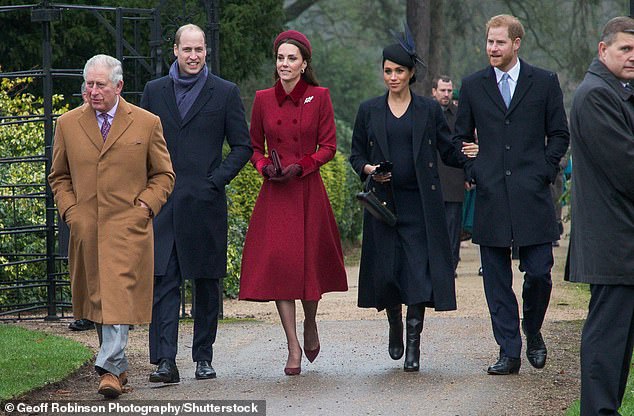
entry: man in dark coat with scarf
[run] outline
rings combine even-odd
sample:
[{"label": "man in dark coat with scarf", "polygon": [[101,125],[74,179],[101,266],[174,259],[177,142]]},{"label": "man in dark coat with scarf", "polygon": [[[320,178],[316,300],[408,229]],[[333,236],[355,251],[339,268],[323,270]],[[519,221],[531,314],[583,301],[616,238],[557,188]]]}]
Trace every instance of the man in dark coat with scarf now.
[{"label": "man in dark coat with scarf", "polygon": [[567,275],[568,280],[590,284],[591,296],[587,318],[582,332],[581,347],[581,416],[594,415],[617,415],[625,392],[634,344],[634,258],[631,253],[634,241],[634,98],[629,84],[634,78],[634,18],[618,17],[607,22],[598,46],[598,57],[594,59],[574,96],[571,113],[571,145],[573,162],[571,200],[571,229]]},{"label": "man in dark coat with scarf", "polygon": [[511,257],[511,246],[519,247],[520,270],[524,272],[522,329],[526,336],[526,356],[534,368],[544,368],[548,351],[541,335],[541,328],[549,302],[552,285],[551,270],[553,265],[552,242],[559,238],[554,206],[548,185],[556,179],[559,161],[568,148],[569,136],[561,89],[556,74],[530,65],[518,56],[524,29],[518,19],[507,14],[491,17],[487,25],[486,49],[490,66],[465,78],[462,83],[455,127],[456,138],[462,141],[474,141],[476,129],[480,151],[474,162],[467,161],[466,174],[477,185],[473,234],[473,242],[480,245],[484,287],[491,318],[494,337],[500,348],[498,361],[488,368],[488,374],[506,375],[519,372],[522,343],[517,299],[512,287],[513,275]]},{"label": "man in dark coat with scarf", "polygon": [[[195,379],[207,379],[217,377],[211,364],[217,328],[220,296],[219,279],[226,275],[228,226],[225,187],[239,172],[253,154],[244,111],[237,86],[210,73],[205,63],[206,45],[204,32],[197,26],[189,24],[178,29],[175,36],[174,54],[177,59],[171,67],[169,75],[147,83],[140,106],[160,116],[163,125],[165,138],[177,178],[174,191],[161,213],[154,221],[155,241],[155,279],[152,323],[149,330],[150,362],[159,366],[150,376],[150,382],[174,383],[180,380],[175,361],[177,349],[181,279],[193,279],[195,312],[192,357],[196,364]],[[222,148],[225,137],[232,151],[222,160]]]}]

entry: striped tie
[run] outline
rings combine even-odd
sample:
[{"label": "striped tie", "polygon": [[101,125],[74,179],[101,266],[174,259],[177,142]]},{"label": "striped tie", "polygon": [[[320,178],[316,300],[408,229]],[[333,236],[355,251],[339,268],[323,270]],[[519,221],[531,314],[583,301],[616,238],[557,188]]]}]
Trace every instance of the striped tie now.
[{"label": "striped tie", "polygon": [[104,141],[104,143],[106,139],[110,130],[111,125],[108,120],[108,115],[107,113],[103,113],[99,115],[103,120],[103,122],[101,128],[101,133]]}]

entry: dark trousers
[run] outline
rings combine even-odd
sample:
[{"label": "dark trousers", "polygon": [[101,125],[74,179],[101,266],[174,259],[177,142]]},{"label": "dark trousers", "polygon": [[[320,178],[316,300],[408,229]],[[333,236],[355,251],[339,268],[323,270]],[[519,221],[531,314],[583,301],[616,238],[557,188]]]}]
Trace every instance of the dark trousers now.
[{"label": "dark trousers", "polygon": [[[512,288],[513,276],[510,247],[500,247],[480,246],[483,275],[484,288],[491,318],[494,336],[502,354],[512,358],[520,358],[522,342],[519,327],[520,323],[517,299]],[[551,271],[553,265],[552,244],[548,243],[538,245],[519,247],[520,270],[525,272],[522,295],[523,301],[523,318],[525,330],[529,333],[537,333],[541,328],[548,305],[552,288]]]},{"label": "dark trousers", "polygon": [[626,387],[632,357],[634,341],[634,286],[614,285],[590,285],[591,296],[587,318],[582,332],[581,347],[581,416],[608,415],[619,415],[618,410],[621,404]]},{"label": "dark trousers", "polygon": [[[149,340],[150,360],[151,364],[158,364],[161,359],[175,360],[177,352],[180,299],[180,289],[182,281],[176,250],[174,249],[169,261],[166,274],[162,276],[154,276],[154,293],[152,319],[149,330]],[[194,327],[192,350],[193,361],[213,361],[213,345],[217,333],[220,291],[218,279],[194,279],[193,302],[195,306]]]},{"label": "dark trousers", "polygon": [[462,228],[462,210],[463,206],[462,202],[444,202],[446,216],[453,262],[454,272],[456,271],[460,258],[460,248]]}]

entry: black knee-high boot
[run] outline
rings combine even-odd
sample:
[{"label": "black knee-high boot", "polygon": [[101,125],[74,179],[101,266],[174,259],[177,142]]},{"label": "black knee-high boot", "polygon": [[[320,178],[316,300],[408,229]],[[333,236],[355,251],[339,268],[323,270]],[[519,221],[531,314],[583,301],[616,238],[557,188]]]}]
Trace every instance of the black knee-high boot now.
[{"label": "black knee-high boot", "polygon": [[425,307],[420,304],[408,306],[406,320],[406,347],[404,365],[404,371],[409,372],[419,371],[420,349],[420,343],[423,326],[424,314]]},{"label": "black knee-high boot", "polygon": [[389,325],[389,338],[388,351],[390,356],[393,360],[397,360],[402,357],[404,352],[403,333],[402,308],[400,304],[396,306],[386,308],[386,312]]}]

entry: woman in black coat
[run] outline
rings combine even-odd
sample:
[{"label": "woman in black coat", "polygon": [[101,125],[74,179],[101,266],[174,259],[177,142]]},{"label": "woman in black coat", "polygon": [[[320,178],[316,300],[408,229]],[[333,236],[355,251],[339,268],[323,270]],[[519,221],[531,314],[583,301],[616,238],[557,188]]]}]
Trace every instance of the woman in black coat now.
[{"label": "woman in black coat", "polygon": [[[401,359],[405,348],[404,371],[419,371],[420,342],[425,307],[434,307],[437,311],[456,310],[456,305],[453,266],[437,167],[437,150],[447,165],[461,167],[469,156],[474,157],[477,153],[477,144],[452,144],[449,129],[439,104],[430,99],[415,95],[408,86],[415,81],[416,56],[407,52],[399,43],[383,49],[383,76],[388,93],[360,104],[354,128],[350,161],[353,168],[364,182],[371,175],[371,188],[398,215],[397,225],[391,226],[365,212],[359,282],[358,306],[386,309],[389,325],[389,354],[394,360]],[[380,173],[374,172],[382,161],[392,161],[392,172]],[[406,349],[403,342],[402,304],[408,305],[406,321]]]}]

